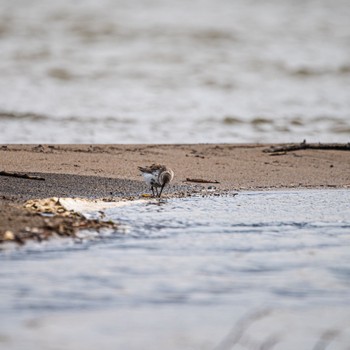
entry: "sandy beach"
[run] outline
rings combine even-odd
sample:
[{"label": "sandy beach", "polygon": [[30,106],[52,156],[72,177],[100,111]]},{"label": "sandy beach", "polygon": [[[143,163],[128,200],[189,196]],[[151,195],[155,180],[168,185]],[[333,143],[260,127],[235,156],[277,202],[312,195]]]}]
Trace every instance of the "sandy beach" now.
[{"label": "sandy beach", "polygon": [[[0,176],[0,240],[14,239],[20,242],[26,238],[40,237],[37,233],[45,226],[45,237],[60,227],[63,234],[69,235],[73,223],[72,218],[57,216],[46,218],[24,207],[27,200],[55,197],[77,197],[108,200],[118,200],[122,198],[136,198],[150,191],[143,182],[136,167],[156,163],[165,164],[175,170],[175,179],[166,191],[164,196],[185,196],[214,186],[218,194],[228,191],[233,191],[290,188],[350,188],[350,151],[310,149],[271,153],[264,151],[278,145],[245,144],[181,144],[177,145],[0,145],[1,171],[14,174],[28,175],[29,179],[4,175]],[[29,232],[37,232],[34,236]]]}]

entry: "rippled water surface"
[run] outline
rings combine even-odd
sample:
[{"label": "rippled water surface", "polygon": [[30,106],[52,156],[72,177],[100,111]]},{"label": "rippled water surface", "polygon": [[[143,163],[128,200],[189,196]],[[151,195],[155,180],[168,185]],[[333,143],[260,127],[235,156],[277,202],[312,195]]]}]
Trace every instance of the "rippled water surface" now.
[{"label": "rippled water surface", "polygon": [[166,348],[171,349],[253,349],[272,343],[278,349],[309,349],[329,343],[331,349],[347,349],[350,336],[350,190],[305,190],[300,191],[256,192],[241,192],[237,196],[175,199],[167,200],[160,204],[155,201],[134,202],[126,206],[105,210],[106,218],[118,221],[121,225],[119,232],[104,232],[100,237],[88,233],[82,242],[53,241],[41,244],[29,244],[19,249],[6,248],[0,252],[0,311],[3,321],[0,328],[0,344],[11,349],[48,349],[93,349],[98,346],[108,349]]},{"label": "rippled water surface", "polygon": [[131,1],[119,0],[53,1],[31,0],[0,0],[0,128],[0,143],[11,142],[107,143],[242,142],[315,141],[349,141],[350,129],[350,7],[347,0],[321,0],[317,1],[199,0],[188,1],[166,0]]}]

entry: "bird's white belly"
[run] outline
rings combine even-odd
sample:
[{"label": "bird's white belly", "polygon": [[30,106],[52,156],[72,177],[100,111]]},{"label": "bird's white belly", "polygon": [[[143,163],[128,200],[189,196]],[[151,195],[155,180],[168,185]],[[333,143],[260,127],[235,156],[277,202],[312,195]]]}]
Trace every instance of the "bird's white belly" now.
[{"label": "bird's white belly", "polygon": [[144,178],[146,183],[150,186],[159,186],[158,181],[157,183],[157,179],[158,177],[153,174],[149,173],[144,173],[142,174]]}]

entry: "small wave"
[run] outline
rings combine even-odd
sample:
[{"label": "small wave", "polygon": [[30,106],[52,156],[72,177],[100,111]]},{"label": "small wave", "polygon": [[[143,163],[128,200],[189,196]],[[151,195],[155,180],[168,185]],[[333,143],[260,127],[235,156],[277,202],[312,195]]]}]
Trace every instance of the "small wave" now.
[{"label": "small wave", "polygon": [[245,122],[241,119],[241,118],[233,116],[227,116],[223,118],[222,121],[225,124],[230,124],[228,125],[236,124],[240,124]]},{"label": "small wave", "polygon": [[334,115],[317,115],[308,117],[298,116],[290,116],[286,117],[276,116],[253,116],[249,118],[229,115],[219,119],[211,118],[201,120],[202,122],[217,123],[221,123],[227,125],[247,124],[255,127],[267,125],[274,125],[275,128],[279,130],[284,127],[300,127],[310,125],[314,126],[318,124],[330,124],[333,126],[329,129],[333,132],[338,133],[348,133],[350,129],[350,125],[345,120]]},{"label": "small wave", "polygon": [[47,116],[39,114],[33,113],[10,112],[9,112],[0,112],[0,120],[7,120],[12,119],[23,120],[40,121],[49,119]]},{"label": "small wave", "polygon": [[114,123],[129,124],[133,124],[137,123],[137,121],[131,118],[126,118],[115,116],[100,116],[102,117],[96,116],[81,117],[77,116],[70,116],[68,117],[60,118],[60,120],[64,120],[65,122],[80,123],[89,123],[89,124],[93,123],[97,123],[101,122],[106,123]]},{"label": "small wave", "polygon": [[348,64],[344,64],[346,65],[341,65],[343,66],[339,67],[338,72],[341,73],[350,73],[350,65]]},{"label": "small wave", "polygon": [[221,41],[235,41],[237,40],[237,36],[231,31],[219,30],[220,29],[197,30],[197,31],[192,29],[192,30],[187,33],[185,33],[187,37],[189,36],[196,40],[198,40],[206,42]]},{"label": "small wave", "polygon": [[9,31],[9,28],[7,24],[3,23],[1,23],[0,26],[0,37],[4,37]]},{"label": "small wave", "polygon": [[338,125],[340,126],[336,126],[332,128],[331,129],[332,132],[338,134],[349,134],[350,136],[350,126],[342,126]]},{"label": "small wave", "polygon": [[87,42],[94,41],[103,37],[121,37],[123,33],[119,30],[117,26],[110,22],[104,23],[103,22],[97,23],[92,22],[91,18],[84,18],[79,21],[74,23],[73,25],[68,28],[69,32],[75,35],[79,36]]},{"label": "small wave", "polygon": [[290,67],[285,68],[286,71],[291,74],[296,76],[303,77],[307,77],[320,76],[330,74],[349,74],[350,72],[350,65],[348,64],[343,64],[338,66],[332,67],[312,67],[304,66],[292,68]]},{"label": "small wave", "polygon": [[137,121],[131,118],[126,118],[115,116],[73,116],[61,117],[41,114],[29,112],[0,112],[0,120],[24,120],[36,122],[41,121],[48,121],[60,123],[60,122],[85,123],[89,124],[98,123],[110,123],[133,124],[137,122]]},{"label": "small wave", "polygon": [[256,117],[252,119],[251,122],[252,125],[256,125],[269,124],[273,124],[274,122],[275,121],[271,118],[263,117]]},{"label": "small wave", "polygon": [[290,124],[294,126],[301,126],[305,124],[305,122],[301,119],[303,118],[295,117],[297,118],[293,118],[290,120]]},{"label": "small wave", "polygon": [[52,68],[47,71],[47,74],[52,78],[59,80],[67,81],[72,80],[76,77],[75,74],[64,68],[56,67],[57,68]]}]

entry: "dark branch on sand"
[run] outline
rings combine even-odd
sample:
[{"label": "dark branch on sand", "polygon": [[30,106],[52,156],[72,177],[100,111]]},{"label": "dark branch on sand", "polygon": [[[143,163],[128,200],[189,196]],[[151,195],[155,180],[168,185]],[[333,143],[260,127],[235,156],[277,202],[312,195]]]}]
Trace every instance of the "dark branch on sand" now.
[{"label": "dark branch on sand", "polygon": [[343,144],[339,143],[306,143],[306,140],[299,144],[293,144],[281,146],[272,146],[269,148],[262,150],[266,153],[270,153],[275,154],[273,153],[285,154],[286,152],[300,150],[312,149],[321,150],[341,150],[350,151],[350,143]]},{"label": "dark branch on sand", "polygon": [[204,183],[214,183],[218,184],[219,182],[220,181],[214,180],[210,180],[200,179],[196,179],[186,178],[186,181],[189,182]]},{"label": "dark branch on sand", "polygon": [[0,171],[0,176],[4,176],[20,178],[26,179],[37,180],[45,181],[45,178],[36,176],[32,176],[32,175],[16,173],[3,171]]}]

